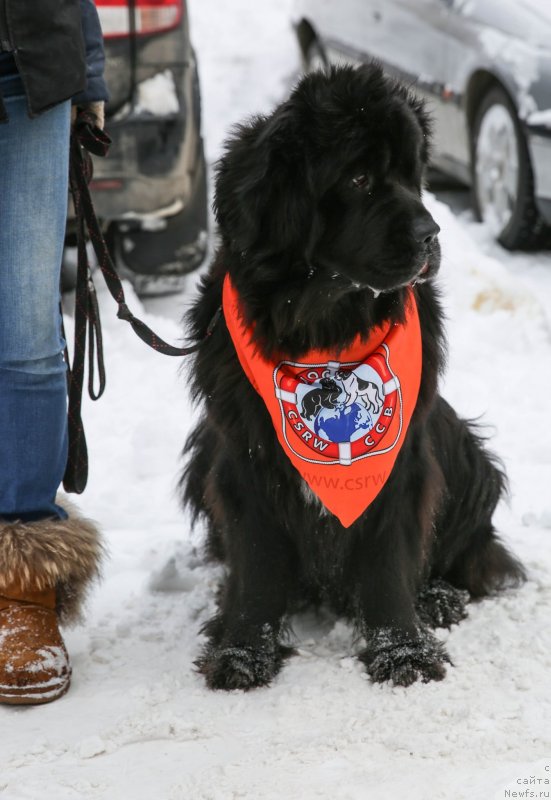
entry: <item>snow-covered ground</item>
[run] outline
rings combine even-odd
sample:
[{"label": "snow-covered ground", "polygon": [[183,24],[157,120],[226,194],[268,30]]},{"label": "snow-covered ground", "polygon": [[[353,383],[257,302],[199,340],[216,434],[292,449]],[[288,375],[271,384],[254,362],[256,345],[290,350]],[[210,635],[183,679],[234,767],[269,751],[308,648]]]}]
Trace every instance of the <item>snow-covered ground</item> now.
[{"label": "snow-covered ground", "polygon": [[[66,697],[50,706],[21,709],[0,707],[0,797],[9,800],[152,800],[402,800],[492,800],[523,791],[550,792],[551,771],[551,626],[551,429],[549,422],[551,383],[551,257],[504,254],[466,214],[456,219],[447,206],[428,195],[427,202],[442,229],[443,265],[441,275],[449,318],[450,360],[443,392],[463,415],[481,418],[511,477],[511,501],[500,508],[496,519],[504,537],[528,567],[530,579],[523,588],[470,607],[470,618],[450,632],[439,631],[455,663],[444,682],[401,688],[370,684],[354,656],[357,646],[347,625],[327,614],[301,616],[294,625],[299,654],[289,661],[271,688],[247,693],[210,693],[192,667],[203,640],[198,630],[212,612],[219,571],[201,562],[201,530],[191,533],[188,519],[179,509],[175,490],[181,447],[195,415],[178,362],[149,351],[115,315],[111,297],[101,292],[109,389],[98,404],[86,403],[85,418],[91,461],[90,486],[78,502],[104,529],[111,553],[103,583],[91,598],[87,623],[65,635],[75,668],[72,689]],[[207,153],[214,160],[229,125],[247,114],[267,110],[286,90],[298,58],[290,26],[291,0],[261,4],[248,0],[190,0],[193,34],[201,65]],[[196,278],[191,276],[186,294],[148,305],[147,321],[174,342],[182,336],[175,319],[192,298]],[[142,311],[138,299],[130,297],[135,313]]]}]

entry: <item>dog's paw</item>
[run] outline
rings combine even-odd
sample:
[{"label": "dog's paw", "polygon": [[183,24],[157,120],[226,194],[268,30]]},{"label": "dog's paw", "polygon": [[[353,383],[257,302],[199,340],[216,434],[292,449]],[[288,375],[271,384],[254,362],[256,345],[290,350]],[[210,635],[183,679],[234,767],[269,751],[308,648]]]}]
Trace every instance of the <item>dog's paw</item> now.
[{"label": "dog's paw", "polygon": [[469,600],[469,592],[459,589],[441,579],[432,580],[419,594],[417,601],[417,610],[419,617],[423,623],[433,628],[443,627],[449,629],[453,624],[457,624],[467,616],[466,606]]},{"label": "dog's paw", "polygon": [[358,657],[364,664],[371,679],[375,682],[389,681],[396,685],[407,686],[418,680],[425,682],[442,680],[446,673],[445,662],[451,663],[443,645],[428,631],[422,628],[413,634],[394,628],[381,628],[369,632],[366,636],[367,646]]},{"label": "dog's paw", "polygon": [[261,644],[224,646],[208,645],[201,657],[196,663],[199,670],[205,676],[208,687],[217,690],[247,690],[268,685],[280,670],[284,659],[292,653],[292,649],[275,642],[268,642],[264,639]]}]

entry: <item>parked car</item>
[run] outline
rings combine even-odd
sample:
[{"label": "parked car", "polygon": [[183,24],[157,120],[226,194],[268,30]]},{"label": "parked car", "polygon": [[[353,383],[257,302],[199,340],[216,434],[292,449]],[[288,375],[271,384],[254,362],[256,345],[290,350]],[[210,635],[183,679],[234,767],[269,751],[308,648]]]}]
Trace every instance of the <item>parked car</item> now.
[{"label": "parked car", "polygon": [[374,57],[381,62],[387,72],[405,81],[428,100],[433,114],[435,131],[433,166],[471,187],[476,215],[491,227],[499,241],[508,249],[531,248],[549,243],[551,218],[551,4],[537,0],[338,0],[300,0],[297,4],[296,29],[305,68],[323,67],[334,61],[362,62]]},{"label": "parked car", "polygon": [[201,126],[201,102],[196,57],[190,40],[189,19],[184,0],[96,0],[105,40],[106,60],[106,77],[111,99],[106,109],[106,129],[113,141],[108,157],[94,159],[94,177],[91,185],[95,209],[105,228],[110,249],[122,274],[130,279],[140,294],[156,294],[179,290],[186,274],[198,266],[204,258],[207,241],[207,208],[206,173]]}]

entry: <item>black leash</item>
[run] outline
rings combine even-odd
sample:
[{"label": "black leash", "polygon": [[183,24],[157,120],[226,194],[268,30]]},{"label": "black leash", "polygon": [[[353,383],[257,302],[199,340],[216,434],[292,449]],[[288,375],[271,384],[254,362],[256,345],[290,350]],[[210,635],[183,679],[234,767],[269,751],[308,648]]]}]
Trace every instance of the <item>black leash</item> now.
[{"label": "black leash", "polygon": [[[78,265],[75,298],[75,323],[73,363],[70,367],[67,351],[66,356],[68,371],[68,422],[69,444],[68,460],[63,482],[66,492],[81,493],[86,486],[88,474],[87,447],[81,415],[81,409],[87,334],[89,343],[88,352],[88,392],[93,401],[100,398],[105,388],[105,373],[102,336],[98,304],[86,247],[86,227],[97,258],[98,264],[111,294],[118,306],[117,318],[127,321],[142,341],[155,350],[168,356],[183,356],[196,352],[203,342],[186,347],[175,347],[167,343],[141,320],[133,315],[126,303],[123,287],[110,255],[93,207],[88,184],[94,174],[91,155],[106,156],[111,142],[110,137],[95,125],[95,116],[85,111],[78,114],[71,137],[70,154],[70,188],[76,216]],[[208,327],[204,338],[209,338],[222,312],[219,308]],[[98,367],[98,388],[94,386],[95,359]]]}]

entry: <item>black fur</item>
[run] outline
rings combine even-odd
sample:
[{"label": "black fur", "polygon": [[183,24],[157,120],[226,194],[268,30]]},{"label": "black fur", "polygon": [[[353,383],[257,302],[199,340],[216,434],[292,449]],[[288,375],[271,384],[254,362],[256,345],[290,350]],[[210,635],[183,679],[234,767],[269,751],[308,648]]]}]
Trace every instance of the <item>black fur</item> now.
[{"label": "black fur", "polygon": [[183,499],[209,522],[209,554],[228,563],[228,575],[220,594],[218,615],[205,627],[210,641],[198,663],[211,688],[246,689],[270,683],[290,651],[279,643],[287,615],[307,603],[324,601],[355,622],[367,645],[359,655],[372,679],[407,685],[415,680],[442,679],[448,657],[428,626],[448,626],[465,616],[465,592],[477,598],[523,578],[523,569],[496,538],[491,517],[504,488],[504,476],[475,433],[436,392],[444,357],[442,313],[432,279],[439,265],[438,229],[421,200],[422,173],[428,157],[430,125],[422,103],[400,85],[390,82],[375,63],[358,69],[340,68],[308,76],[273,114],[237,128],[218,167],[215,206],[222,242],[190,317],[193,336],[200,341],[220,304],[223,277],[229,271],[253,330],[257,347],[265,354],[296,358],[313,348],[331,348],[337,352],[384,320],[402,321],[407,284],[414,284],[422,329],[423,361],[421,389],[411,425],[391,476],[372,504],[348,530],[311,497],[278,443],[269,414],[241,368],[223,318],[197,352],[192,389],[204,403],[204,417],[186,444],[190,459],[182,477]]}]

